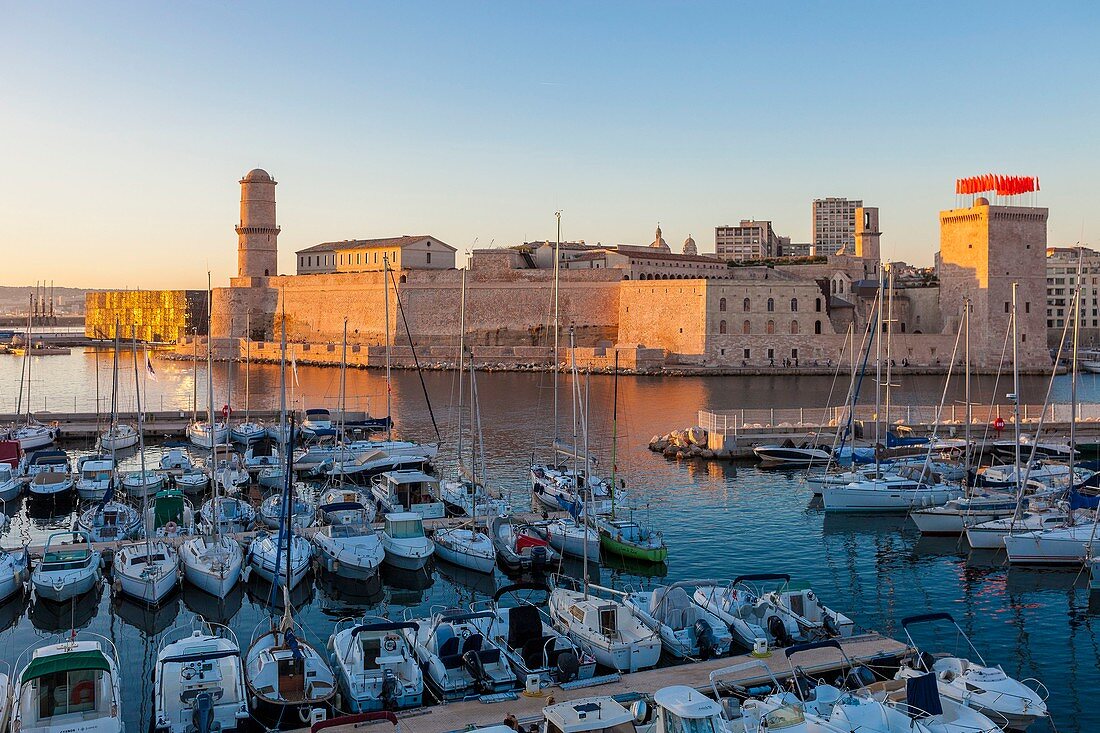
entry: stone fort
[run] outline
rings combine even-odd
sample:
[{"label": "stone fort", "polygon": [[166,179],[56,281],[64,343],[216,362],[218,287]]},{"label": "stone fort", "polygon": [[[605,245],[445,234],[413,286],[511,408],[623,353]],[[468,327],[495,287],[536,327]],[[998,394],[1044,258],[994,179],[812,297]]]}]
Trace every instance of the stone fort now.
[{"label": "stone fort", "polygon": [[[739,264],[700,254],[690,235],[679,252],[672,252],[659,226],[650,245],[533,242],[508,248],[474,250],[463,270],[457,269],[456,250],[432,234],[320,243],[295,252],[296,275],[278,274],[277,181],[263,169],[254,169],[241,178],[237,276],[212,292],[208,335],[204,291],[126,291],[88,294],[87,335],[110,339],[117,321],[127,337],[133,325],[146,340],[173,341],[190,354],[194,339],[212,338],[221,357],[242,353],[244,338],[254,342],[252,354],[275,356],[282,325],[299,360],[338,362],[345,317],[348,324],[349,364],[378,364],[389,333],[395,363],[405,363],[414,345],[422,361],[454,360],[460,328],[460,306],[465,288],[465,339],[477,361],[504,365],[548,363],[552,342],[555,280],[562,345],[569,327],[588,365],[609,366],[615,356],[624,369],[820,367],[850,363],[873,315],[880,277],[890,268],[880,261],[879,211],[871,206],[857,210],[855,247],[822,257]],[[1021,368],[1048,369],[1051,361],[1046,344],[1045,297],[1046,208],[993,205],[979,197],[968,207],[940,212],[940,249],[935,259],[938,282],[897,276],[888,303],[892,357],[898,364],[947,368],[968,296],[971,302],[971,363],[981,369],[997,369],[1010,317],[1012,283],[1016,283]]]}]

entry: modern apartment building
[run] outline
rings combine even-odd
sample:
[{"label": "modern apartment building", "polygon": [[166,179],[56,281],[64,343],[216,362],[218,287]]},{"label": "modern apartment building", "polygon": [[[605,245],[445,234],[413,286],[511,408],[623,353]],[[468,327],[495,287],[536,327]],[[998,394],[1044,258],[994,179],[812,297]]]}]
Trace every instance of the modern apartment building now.
[{"label": "modern apartment building", "polygon": [[778,256],[780,238],[775,234],[771,221],[742,220],[739,225],[734,226],[728,225],[715,227],[715,253],[720,258],[728,260],[750,260]]},{"label": "modern apartment building", "polygon": [[851,252],[855,240],[856,210],[864,205],[862,201],[833,197],[815,199],[812,203],[812,233],[813,253],[817,255],[834,254],[844,246]]}]

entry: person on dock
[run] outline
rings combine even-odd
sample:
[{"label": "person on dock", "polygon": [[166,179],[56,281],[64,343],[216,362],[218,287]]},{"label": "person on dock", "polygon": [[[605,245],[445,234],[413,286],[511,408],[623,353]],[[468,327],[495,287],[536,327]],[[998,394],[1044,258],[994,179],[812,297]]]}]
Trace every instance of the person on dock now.
[{"label": "person on dock", "polygon": [[506,716],[502,724],[518,732],[521,731],[517,718],[514,714],[510,713],[506,715]]}]

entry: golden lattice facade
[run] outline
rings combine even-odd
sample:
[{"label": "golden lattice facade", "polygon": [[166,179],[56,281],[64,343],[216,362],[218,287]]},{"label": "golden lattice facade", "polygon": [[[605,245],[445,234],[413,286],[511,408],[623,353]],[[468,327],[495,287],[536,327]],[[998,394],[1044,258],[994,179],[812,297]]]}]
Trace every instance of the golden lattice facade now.
[{"label": "golden lattice facade", "polygon": [[189,334],[205,335],[207,331],[207,293],[199,290],[151,290],[147,291],[126,291],[88,292],[86,298],[85,335],[90,338],[103,339],[115,338],[116,322],[122,338],[130,338],[136,329],[137,339],[149,342],[173,342]]}]

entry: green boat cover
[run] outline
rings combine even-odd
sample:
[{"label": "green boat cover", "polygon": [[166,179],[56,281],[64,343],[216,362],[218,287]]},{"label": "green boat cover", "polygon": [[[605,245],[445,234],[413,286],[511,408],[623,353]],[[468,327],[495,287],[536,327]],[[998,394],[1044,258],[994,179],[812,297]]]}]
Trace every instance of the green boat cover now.
[{"label": "green boat cover", "polygon": [[110,664],[101,650],[86,650],[52,655],[33,659],[22,675],[22,683],[61,672],[95,670],[110,671]]},{"label": "green boat cover", "polygon": [[182,492],[176,489],[166,489],[157,493],[154,499],[154,520],[155,528],[161,528],[170,522],[183,523],[184,499]]}]

